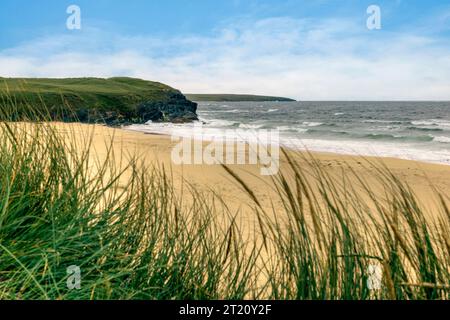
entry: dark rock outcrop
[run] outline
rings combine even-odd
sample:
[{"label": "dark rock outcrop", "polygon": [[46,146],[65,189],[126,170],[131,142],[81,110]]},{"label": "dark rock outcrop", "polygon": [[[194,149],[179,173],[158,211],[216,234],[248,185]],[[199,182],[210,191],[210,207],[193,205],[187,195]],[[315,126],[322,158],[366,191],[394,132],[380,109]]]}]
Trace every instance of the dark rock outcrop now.
[{"label": "dark rock outcrop", "polygon": [[148,101],[141,104],[137,107],[137,112],[138,116],[142,122],[146,122],[151,121],[156,122],[165,121],[177,123],[183,123],[198,120],[196,112],[197,108],[197,104],[186,99],[184,95],[180,93],[169,93],[167,101]]}]

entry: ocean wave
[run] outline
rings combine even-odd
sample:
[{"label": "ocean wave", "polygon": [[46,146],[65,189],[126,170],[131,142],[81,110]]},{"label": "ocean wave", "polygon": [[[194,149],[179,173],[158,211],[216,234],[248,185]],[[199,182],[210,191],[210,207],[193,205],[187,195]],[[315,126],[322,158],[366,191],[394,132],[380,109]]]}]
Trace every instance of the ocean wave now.
[{"label": "ocean wave", "polygon": [[274,112],[279,111],[279,109],[270,109],[266,112]]},{"label": "ocean wave", "polygon": [[290,126],[277,126],[276,129],[280,131],[287,132],[296,132],[296,129],[294,127]]},{"label": "ocean wave", "polygon": [[344,136],[351,137],[351,139],[360,140],[360,139],[367,140],[402,141],[429,142],[434,140],[434,136],[430,135],[417,135],[413,136],[403,135],[398,135],[386,133],[359,133],[351,131],[325,130],[319,129],[307,129],[307,133],[312,135],[316,135],[331,136],[329,135],[338,136]]},{"label": "ocean wave", "polygon": [[327,130],[313,129],[306,129],[306,132],[310,134],[321,134],[330,135],[328,134],[337,135],[349,135],[350,133],[346,131]]},{"label": "ocean wave", "polygon": [[422,120],[412,121],[411,123],[416,126],[433,126],[446,127],[450,127],[450,121],[435,119],[430,119],[426,120]]},{"label": "ocean wave", "polygon": [[411,126],[406,128],[409,130],[425,131],[429,131],[438,132],[445,131],[441,128],[437,128],[421,127]]},{"label": "ocean wave", "polygon": [[302,124],[309,127],[314,127],[323,125],[323,123],[321,122],[303,122]]},{"label": "ocean wave", "polygon": [[397,144],[391,144],[381,141],[374,141],[370,144],[365,141],[345,140],[308,139],[291,139],[284,142],[284,145],[297,149],[324,152],[331,152],[340,154],[376,156],[389,157],[393,157],[411,160],[426,161],[424,162],[438,163],[450,165],[450,151],[446,150],[437,153],[430,150],[427,152],[423,152],[429,149],[425,149],[411,145],[399,148]]},{"label": "ocean wave", "polygon": [[200,120],[205,123],[206,123],[207,126],[214,127],[219,127],[217,128],[226,127],[231,127],[238,126],[239,124],[238,122],[234,121],[227,120],[221,119],[203,119],[201,118]]},{"label": "ocean wave", "polygon": [[305,133],[309,130],[305,128],[301,128],[290,126],[278,126],[277,129],[278,130],[282,132],[302,133]]},{"label": "ocean wave", "polygon": [[414,121],[410,122],[414,125],[419,126],[430,126],[437,125],[434,121],[428,120],[421,120],[419,121]]},{"label": "ocean wave", "polygon": [[401,125],[406,123],[407,124],[411,124],[411,122],[407,121],[403,121],[385,120],[381,120],[372,119],[368,120],[364,120],[361,122],[366,123],[379,123],[384,124],[397,125]]},{"label": "ocean wave", "polygon": [[399,140],[418,141],[426,142],[433,141],[434,137],[432,135],[412,136],[393,135],[389,134],[365,134],[367,135],[363,135],[363,138],[374,140]]},{"label": "ocean wave", "polygon": [[239,125],[239,128],[246,129],[258,129],[263,127],[263,124],[243,124],[243,123]]},{"label": "ocean wave", "polygon": [[450,143],[450,137],[441,136],[437,136],[435,137],[434,137],[433,141],[443,143]]},{"label": "ocean wave", "polygon": [[230,110],[222,110],[219,112],[228,113],[237,113],[243,111],[239,109],[232,109]]}]

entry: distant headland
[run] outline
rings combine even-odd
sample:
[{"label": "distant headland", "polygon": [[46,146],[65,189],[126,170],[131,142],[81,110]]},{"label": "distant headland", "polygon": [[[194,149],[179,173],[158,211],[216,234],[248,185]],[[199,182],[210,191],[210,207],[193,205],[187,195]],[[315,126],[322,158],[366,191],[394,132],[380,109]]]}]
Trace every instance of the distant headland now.
[{"label": "distant headland", "polygon": [[186,94],[186,96],[189,100],[196,101],[206,101],[229,102],[274,102],[278,101],[283,102],[296,101],[296,100],[284,97],[268,96],[257,95],[239,94]]}]

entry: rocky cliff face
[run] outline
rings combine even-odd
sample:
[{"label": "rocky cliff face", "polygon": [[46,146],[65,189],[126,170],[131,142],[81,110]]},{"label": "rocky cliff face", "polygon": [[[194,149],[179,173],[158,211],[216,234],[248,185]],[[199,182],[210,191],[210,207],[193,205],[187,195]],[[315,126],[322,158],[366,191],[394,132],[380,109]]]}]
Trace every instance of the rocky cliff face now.
[{"label": "rocky cliff face", "polygon": [[181,123],[190,122],[198,119],[196,112],[197,108],[197,104],[186,99],[186,97],[179,92],[174,93],[170,92],[166,101],[147,101],[141,104],[137,108],[137,113],[142,123],[150,121],[157,122],[167,122]]},{"label": "rocky cliff face", "polygon": [[162,83],[126,77],[117,77],[108,79],[98,78],[76,78],[60,79],[16,78],[0,79],[0,93],[6,93],[9,98],[5,99],[6,103],[0,107],[0,120],[20,121],[33,119],[39,121],[56,121],[96,123],[104,123],[114,126],[148,122],[149,120],[157,122],[175,122],[180,123],[193,121],[198,119],[196,114],[197,104],[188,100],[181,92]]}]

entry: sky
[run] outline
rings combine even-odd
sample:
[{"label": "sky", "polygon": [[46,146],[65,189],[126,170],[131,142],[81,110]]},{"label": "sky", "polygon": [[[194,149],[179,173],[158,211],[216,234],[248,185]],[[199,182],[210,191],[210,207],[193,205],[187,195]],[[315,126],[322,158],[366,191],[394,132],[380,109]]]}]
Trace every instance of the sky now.
[{"label": "sky", "polygon": [[[95,0],[1,0],[0,5],[0,77],[98,77],[127,76],[163,82],[186,93],[241,93],[285,96],[301,100],[450,100],[450,0],[370,0],[189,0]],[[371,5],[379,6],[381,14],[381,29],[367,29],[367,8]],[[72,15],[65,12],[70,5],[79,6],[81,13],[81,29],[68,29],[66,21]]]}]

